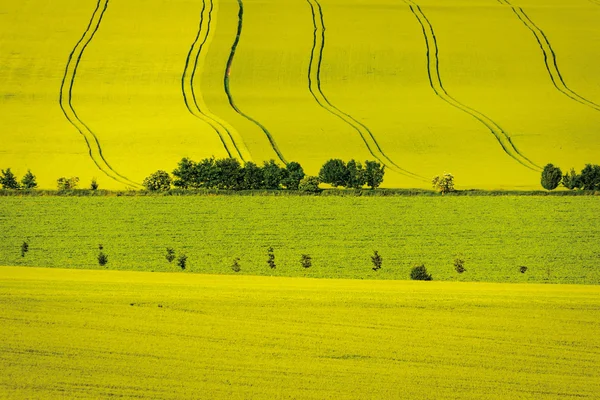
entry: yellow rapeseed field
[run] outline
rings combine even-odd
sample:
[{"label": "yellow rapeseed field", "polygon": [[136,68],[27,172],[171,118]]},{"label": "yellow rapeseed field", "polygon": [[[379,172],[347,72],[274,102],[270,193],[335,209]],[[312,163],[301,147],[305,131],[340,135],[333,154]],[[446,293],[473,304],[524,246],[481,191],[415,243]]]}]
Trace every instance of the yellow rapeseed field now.
[{"label": "yellow rapeseed field", "polygon": [[252,277],[0,267],[0,397],[19,399],[89,398],[234,399],[530,399],[598,398],[600,391],[599,319],[600,290],[597,286],[493,284],[395,281],[322,280],[299,278]]},{"label": "yellow rapeseed field", "polygon": [[180,158],[231,157],[260,163],[264,160],[299,161],[311,175],[329,158],[378,159],[389,167],[385,186],[426,187],[431,175],[452,171],[461,187],[498,188],[538,188],[540,166],[551,162],[566,170],[597,162],[600,151],[600,79],[596,71],[600,60],[600,4],[595,0],[278,0],[96,0],[66,1],[21,0],[1,2],[0,18],[0,168],[11,167],[19,176],[32,169],[42,187],[51,188],[59,176],[79,176],[84,186],[95,176],[103,188],[137,187],[144,177],[158,169],[172,170]]}]

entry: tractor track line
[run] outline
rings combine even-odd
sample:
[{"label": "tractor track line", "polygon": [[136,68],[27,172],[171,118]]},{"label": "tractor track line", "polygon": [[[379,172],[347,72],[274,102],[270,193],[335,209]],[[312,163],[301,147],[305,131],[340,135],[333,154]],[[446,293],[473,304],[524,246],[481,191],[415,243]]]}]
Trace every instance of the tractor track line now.
[{"label": "tractor track line", "polygon": [[534,36],[543,54],[545,66],[548,73],[553,84],[557,90],[571,99],[579,103],[600,111],[600,105],[583,97],[569,88],[563,78],[558,65],[556,54],[546,35],[529,17],[521,7],[514,6],[507,0],[498,0],[499,3],[510,7],[514,13],[518,18]]},{"label": "tractor track line", "polygon": [[235,54],[240,41],[243,27],[243,15],[244,9],[243,0],[237,0],[239,9],[238,14],[238,24],[236,37],[232,45],[229,57],[227,61],[224,79],[224,88],[230,105],[238,114],[259,127],[264,133],[269,141],[272,148],[279,159],[287,166],[287,162],[271,134],[265,126],[239,109],[236,105],[230,90],[229,80]]},{"label": "tractor track line", "polygon": [[66,118],[79,132],[83,136],[87,146],[90,157],[94,163],[105,175],[118,182],[127,185],[132,185],[136,187],[141,187],[138,183],[132,181],[115,171],[110,165],[104,157],[100,143],[96,135],[78,116],[72,104],[72,93],[78,68],[85,50],[92,40],[99,28],[106,10],[108,7],[109,0],[98,0],[97,5],[87,27],[82,36],[69,55],[63,78],[61,84],[59,98],[59,104]]},{"label": "tractor track line", "polygon": [[435,33],[432,25],[419,6],[411,0],[403,0],[409,7],[411,11],[421,26],[425,40],[427,52],[427,65],[429,81],[431,87],[437,96],[452,106],[468,114],[477,120],[489,129],[491,133],[495,136],[505,153],[525,167],[535,171],[540,171],[541,167],[534,163],[522,154],[520,152],[513,143],[511,138],[498,124],[482,113],[461,103],[449,94],[444,87],[442,81],[439,68],[439,50]]},{"label": "tractor track line", "polygon": [[314,30],[314,37],[309,66],[308,76],[309,84],[309,89],[316,102],[324,109],[337,117],[357,131],[367,148],[370,154],[383,164],[392,170],[405,176],[416,179],[424,180],[426,179],[400,167],[385,154],[370,129],[350,115],[342,111],[331,103],[323,92],[321,86],[321,70],[326,38],[325,33],[326,30],[322,8],[318,0],[306,0],[311,8]]},{"label": "tractor track line", "polygon": [[[198,103],[198,101],[194,87],[194,83],[200,56],[207,41],[209,36],[212,22],[212,15],[214,7],[213,0],[204,0],[200,16],[200,22],[196,37],[192,44],[186,59],[184,71],[181,78],[182,92],[185,104],[189,112],[196,117],[209,125],[217,134],[229,157],[233,157],[230,147],[234,147],[238,157],[245,162],[245,160],[238,147],[230,131],[215,118],[210,116],[208,112],[204,112]],[[208,17],[205,19],[206,5],[207,1],[211,4],[208,12]],[[226,140],[227,136],[230,141],[229,146]],[[206,26],[206,31],[203,36],[203,31]],[[191,60],[194,60],[191,67]]]}]

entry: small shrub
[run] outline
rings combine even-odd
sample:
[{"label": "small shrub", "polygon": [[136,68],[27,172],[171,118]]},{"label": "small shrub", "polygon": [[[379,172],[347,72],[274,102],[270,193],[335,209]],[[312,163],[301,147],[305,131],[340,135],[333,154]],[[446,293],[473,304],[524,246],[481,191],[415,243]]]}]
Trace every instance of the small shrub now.
[{"label": "small shrub", "polygon": [[69,190],[76,189],[78,185],[79,181],[79,177],[72,177],[70,178],[62,177],[57,180],[57,188],[59,191],[62,190]]},{"label": "small shrub", "polygon": [[21,246],[21,256],[24,257],[25,257],[25,255],[29,250],[29,243],[26,241],[24,241]]},{"label": "small shrub", "polygon": [[557,188],[563,178],[561,168],[556,167],[552,164],[547,164],[544,168],[542,172],[541,179],[541,184],[544,189],[549,190],[553,190]]},{"label": "small shrub", "polygon": [[29,170],[28,170],[21,180],[22,188],[27,189],[33,189],[37,188],[38,185],[36,181],[36,176],[32,174],[33,173]]},{"label": "small shrub", "polygon": [[413,280],[418,280],[429,281],[433,280],[431,275],[427,272],[426,267],[423,265],[419,265],[421,266],[416,266],[411,269],[410,275],[410,279]]},{"label": "small shrub", "polygon": [[267,262],[268,266],[272,269],[276,269],[276,267],[274,251],[273,247],[270,247],[268,250],[268,258]]},{"label": "small shrub", "polygon": [[465,261],[463,259],[459,258],[455,258],[454,262],[454,266],[457,273],[461,274],[465,272],[466,270],[464,266]]},{"label": "small shrub", "polygon": [[379,251],[374,251],[374,253],[371,257],[372,265],[373,263],[373,268],[371,268],[375,271],[378,271],[382,266],[383,259],[379,253],[377,252]]},{"label": "small shrub", "polygon": [[168,262],[171,263],[175,260],[176,256],[175,255],[175,250],[172,248],[167,247],[166,250],[166,255],[165,257]]},{"label": "small shrub", "polygon": [[90,190],[94,191],[98,190],[99,186],[99,184],[97,182],[96,178],[93,178],[91,181],[90,186]]},{"label": "small shrub", "polygon": [[241,267],[239,262],[240,260],[240,258],[235,258],[232,263],[231,268],[236,273],[241,271]]},{"label": "small shrub", "polygon": [[455,191],[454,184],[454,176],[449,173],[445,173],[439,176],[435,176],[432,180],[432,184],[434,189],[443,194],[449,193]]},{"label": "small shrub", "polygon": [[97,257],[98,262],[100,266],[105,266],[108,262],[108,257],[101,249]]},{"label": "small shrub", "polygon": [[301,262],[302,267],[306,269],[311,267],[312,265],[312,258],[311,256],[306,254],[302,254],[300,262]]},{"label": "small shrub", "polygon": [[314,176],[306,176],[299,182],[298,189],[300,192],[313,193],[318,193],[322,190],[319,186],[320,182],[319,178]]},{"label": "small shrub", "polygon": [[149,176],[145,178],[142,184],[148,191],[166,191],[170,190],[172,181],[170,175],[165,171],[159,170]]},{"label": "small shrub", "polygon": [[520,265],[519,270],[523,275],[528,269],[528,267],[526,266],[521,266]]},{"label": "small shrub", "polygon": [[177,265],[183,270],[185,270],[187,265],[187,256],[184,254],[182,254],[178,257],[177,261]]},{"label": "small shrub", "polygon": [[580,176],[580,180],[582,189],[587,190],[600,190],[600,166],[598,165],[587,164],[582,170]]}]

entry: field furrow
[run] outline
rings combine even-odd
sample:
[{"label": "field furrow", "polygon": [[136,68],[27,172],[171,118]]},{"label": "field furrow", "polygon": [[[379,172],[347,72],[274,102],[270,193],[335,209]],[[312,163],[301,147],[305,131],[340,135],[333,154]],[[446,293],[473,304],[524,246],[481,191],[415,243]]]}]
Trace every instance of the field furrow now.
[{"label": "field furrow", "polygon": [[311,8],[314,28],[314,40],[312,49],[308,74],[309,86],[309,90],[314,98],[320,106],[343,121],[358,133],[366,146],[370,154],[388,168],[398,173],[415,179],[424,180],[424,178],[403,168],[398,165],[384,153],[372,132],[366,125],[360,122],[352,116],[344,112],[331,103],[323,91],[321,85],[321,72],[323,56],[326,42],[326,37],[325,33],[326,29],[322,7],[318,0],[307,0]]},{"label": "field furrow", "polygon": [[182,92],[185,104],[190,113],[206,123],[215,131],[223,145],[229,157],[236,157],[244,161],[246,160],[234,138],[230,129],[213,114],[207,108],[205,104],[201,93],[196,93],[194,86],[195,77],[198,71],[200,58],[203,54],[204,46],[208,46],[208,43],[211,32],[212,15],[214,8],[213,0],[204,0],[200,16],[200,21],[197,34],[188,54],[181,82],[182,88]]},{"label": "field furrow", "polygon": [[236,36],[232,45],[230,54],[228,60],[224,80],[224,88],[231,106],[238,114],[258,126],[265,134],[272,148],[279,160],[285,164],[287,164],[287,162],[270,132],[265,126],[255,119],[242,111],[235,103],[230,87],[230,78],[236,51],[240,42],[243,29],[244,5],[242,0],[237,0],[239,9],[238,14],[238,22]]},{"label": "field furrow", "polygon": [[577,93],[569,88],[565,82],[558,66],[557,57],[555,52],[547,36],[529,17],[521,7],[517,7],[513,5],[507,0],[498,0],[499,3],[509,6],[518,18],[534,36],[543,54],[545,66],[548,73],[553,84],[557,90],[571,99],[577,102],[590,107],[600,112],[600,105],[581,96]]},{"label": "field furrow", "polygon": [[80,133],[84,137],[90,156],[98,168],[105,174],[115,181],[128,185],[132,185],[136,187],[141,187],[138,183],[132,181],[120,174],[112,168],[103,155],[101,146],[97,136],[80,118],[74,108],[72,103],[73,91],[78,68],[86,48],[90,44],[99,28],[105,13],[108,7],[109,0],[98,0],[96,8],[84,33],[73,49],[69,56],[67,64],[61,85],[59,100],[60,106],[65,116],[69,121]]},{"label": "field furrow", "polygon": [[540,166],[534,163],[520,152],[507,132],[500,127],[496,122],[480,112],[462,103],[449,94],[444,87],[441,77],[439,63],[439,51],[437,39],[432,25],[420,6],[415,3],[411,0],[402,0],[407,4],[422,28],[427,50],[427,67],[430,85],[436,94],[440,98],[452,106],[470,115],[487,127],[496,138],[505,153],[527,168],[534,170],[541,170]]}]

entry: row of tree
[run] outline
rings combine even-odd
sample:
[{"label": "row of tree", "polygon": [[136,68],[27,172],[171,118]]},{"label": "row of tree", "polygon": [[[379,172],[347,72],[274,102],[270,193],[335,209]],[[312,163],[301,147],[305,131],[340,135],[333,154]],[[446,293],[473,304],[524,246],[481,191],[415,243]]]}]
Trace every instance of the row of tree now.
[{"label": "row of tree", "polygon": [[290,162],[282,167],[273,160],[266,161],[260,166],[252,162],[246,162],[243,166],[237,159],[231,158],[218,159],[212,158],[207,158],[197,162],[187,158],[183,158],[172,172],[172,176],[165,171],[160,170],[150,175],[144,180],[143,185],[148,191],[168,191],[172,186],[183,189],[261,190],[277,190],[282,189],[314,192],[319,191],[319,183],[326,183],[336,187],[340,186],[357,189],[367,185],[374,189],[380,186],[383,181],[385,171],[383,166],[373,161],[366,161],[364,166],[359,162],[351,160],[347,163],[339,159],[331,159],[322,166],[318,177],[307,176],[302,166],[296,162]]},{"label": "row of tree", "polygon": [[38,187],[35,176],[29,169],[23,177],[19,183],[16,176],[9,167],[5,170],[1,170],[0,175],[0,184],[3,189],[11,189],[15,190],[22,189],[33,189]]},{"label": "row of tree", "polygon": [[570,190],[580,189],[583,190],[592,190],[590,191],[600,190],[600,165],[588,164],[585,166],[579,174],[572,168],[568,173],[564,174],[560,168],[555,166],[552,164],[547,164],[542,171],[541,182],[542,186],[548,190],[554,190],[561,184],[566,188]]}]

